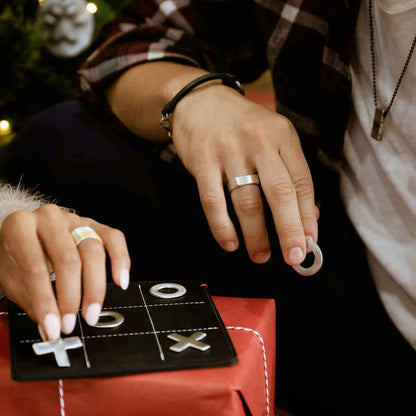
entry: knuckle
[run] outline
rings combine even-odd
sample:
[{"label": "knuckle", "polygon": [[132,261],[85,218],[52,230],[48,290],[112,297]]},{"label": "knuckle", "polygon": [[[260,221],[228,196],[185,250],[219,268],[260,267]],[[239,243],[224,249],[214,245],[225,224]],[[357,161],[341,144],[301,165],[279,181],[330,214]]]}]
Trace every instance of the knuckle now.
[{"label": "knuckle", "polygon": [[282,238],[286,240],[298,240],[302,241],[302,236],[304,236],[303,228],[296,224],[286,224],[282,227],[281,236]]},{"label": "knuckle", "polygon": [[223,236],[228,234],[230,230],[230,229],[228,225],[225,221],[213,221],[210,223],[210,227],[213,234],[217,236]]},{"label": "knuckle", "polygon": [[302,222],[309,225],[316,223],[317,219],[317,216],[314,210],[311,212],[303,213],[302,216]]},{"label": "knuckle", "polygon": [[4,220],[1,227],[2,231],[7,232],[14,230],[22,224],[29,220],[33,214],[31,212],[27,211],[17,211],[8,215]]},{"label": "knuckle", "polygon": [[111,228],[109,232],[110,236],[110,240],[113,242],[118,242],[123,241],[125,237],[123,232],[120,230],[115,228]]},{"label": "knuckle", "polygon": [[65,250],[58,255],[57,260],[59,264],[63,267],[72,269],[81,269],[81,262],[79,257],[76,253],[72,253]]},{"label": "knuckle", "polygon": [[294,187],[293,184],[286,182],[276,182],[272,184],[271,183],[270,190],[271,196],[277,200],[281,202],[288,202],[295,198],[296,196],[296,192]]},{"label": "knuckle", "polygon": [[259,213],[262,209],[262,204],[260,199],[252,196],[246,196],[248,197],[238,198],[235,203],[235,207],[237,211],[246,216],[250,216],[250,217],[258,215]]},{"label": "knuckle", "polygon": [[69,221],[75,224],[79,224],[81,222],[82,218],[77,214],[73,212],[64,212],[65,215]]},{"label": "knuckle", "polygon": [[218,197],[215,195],[211,193],[207,193],[205,194],[201,194],[200,199],[201,197],[201,202],[205,210],[212,211],[217,211],[220,205],[220,201]]},{"label": "knuckle", "polygon": [[37,209],[38,212],[46,216],[55,216],[61,213],[61,211],[60,209],[57,205],[53,204],[45,204],[43,205]]},{"label": "knuckle", "polygon": [[278,114],[277,113],[278,125],[280,130],[289,134],[293,133],[293,132],[295,129],[291,121],[286,117],[282,115]]},{"label": "knuckle", "polygon": [[36,261],[31,261],[21,265],[21,270],[24,275],[27,276],[34,278],[47,274],[49,274],[46,264]]},{"label": "knuckle", "polygon": [[306,177],[302,177],[300,178],[299,178],[294,181],[294,185],[296,192],[299,196],[311,196],[313,193],[313,185],[311,179]]},{"label": "knuckle", "polygon": [[250,145],[252,149],[260,150],[264,148],[267,141],[268,136],[264,130],[263,126],[256,121],[251,119],[244,122],[241,126],[242,132],[245,139]]}]

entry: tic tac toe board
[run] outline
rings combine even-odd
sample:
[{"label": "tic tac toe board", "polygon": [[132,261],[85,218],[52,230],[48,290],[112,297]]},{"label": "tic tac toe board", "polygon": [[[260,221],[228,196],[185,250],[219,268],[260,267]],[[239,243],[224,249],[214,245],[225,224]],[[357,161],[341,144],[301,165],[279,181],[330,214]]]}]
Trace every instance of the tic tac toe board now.
[{"label": "tic tac toe board", "polygon": [[35,354],[35,345],[43,345],[36,326],[24,312],[10,301],[9,306],[10,356],[12,378],[16,380],[47,380],[71,378],[102,377],[159,371],[226,366],[237,364],[237,356],[228,334],[206,287],[196,280],[173,282],[185,289],[184,293],[164,288],[155,293],[159,295],[167,294],[168,298],[159,297],[150,292],[154,286],[165,282],[131,282],[129,287],[125,292],[113,284],[108,284],[102,312],[118,312],[125,320],[119,325],[112,328],[91,327],[87,325],[79,311],[75,330],[68,336],[63,336],[62,341],[71,342],[67,338],[78,337],[79,346],[65,350],[70,365],[63,367],[58,366],[54,353]]}]

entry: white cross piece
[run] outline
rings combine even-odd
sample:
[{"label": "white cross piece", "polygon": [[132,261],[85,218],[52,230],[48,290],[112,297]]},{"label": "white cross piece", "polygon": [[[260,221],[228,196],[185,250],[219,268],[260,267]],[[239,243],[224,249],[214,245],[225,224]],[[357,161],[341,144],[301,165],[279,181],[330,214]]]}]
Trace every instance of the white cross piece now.
[{"label": "white cross piece", "polygon": [[198,341],[202,340],[201,339],[205,338],[207,334],[203,332],[194,332],[191,336],[187,337],[174,333],[170,334],[166,337],[173,340],[178,342],[170,347],[170,350],[177,352],[181,352],[185,350],[190,347],[197,349],[201,351],[206,351],[212,346]]},{"label": "white cross piece", "polygon": [[69,367],[71,366],[68,355],[66,351],[68,349],[73,349],[78,348],[83,346],[82,342],[79,337],[71,337],[63,339],[61,338],[53,341],[33,343],[32,347],[36,355],[42,355],[50,353],[54,353],[55,358],[57,363],[59,367]]}]

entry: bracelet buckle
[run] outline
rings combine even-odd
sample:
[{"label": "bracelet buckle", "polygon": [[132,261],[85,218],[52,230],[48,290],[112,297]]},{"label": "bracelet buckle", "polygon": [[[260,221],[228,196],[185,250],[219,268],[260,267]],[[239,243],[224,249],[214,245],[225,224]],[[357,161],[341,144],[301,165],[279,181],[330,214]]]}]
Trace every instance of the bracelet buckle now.
[{"label": "bracelet buckle", "polygon": [[168,114],[163,114],[163,112],[160,121],[160,123],[161,127],[167,131],[169,137],[171,138],[172,136],[172,132],[170,127],[169,116]]}]

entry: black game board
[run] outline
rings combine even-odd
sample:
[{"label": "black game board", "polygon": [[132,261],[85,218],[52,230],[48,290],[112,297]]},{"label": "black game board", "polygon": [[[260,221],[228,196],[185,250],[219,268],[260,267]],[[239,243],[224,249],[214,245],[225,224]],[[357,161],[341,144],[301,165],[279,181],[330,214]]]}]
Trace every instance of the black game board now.
[{"label": "black game board", "polygon": [[[9,302],[11,377],[16,380],[46,380],[72,378],[99,377],[122,375],[146,372],[224,366],[234,365],[238,360],[232,343],[206,287],[196,280],[182,281],[168,282],[182,285],[186,290],[186,294],[170,299],[161,298],[151,294],[150,289],[155,285],[162,282],[131,282],[128,290],[124,291],[114,284],[108,284],[103,311],[115,311],[124,315],[124,321],[120,326],[113,328],[98,328],[88,326],[79,313],[76,327],[72,334],[64,339],[76,336],[82,341],[82,347],[66,350],[70,363],[70,367],[59,367],[53,353],[36,355],[32,344],[41,342],[37,327],[24,312],[13,303]],[[205,334],[201,342],[210,346],[204,351],[190,347],[181,352],[176,352],[169,349],[177,342],[167,336],[183,336],[188,337],[196,333]],[[159,293],[170,292],[163,289]]]}]

